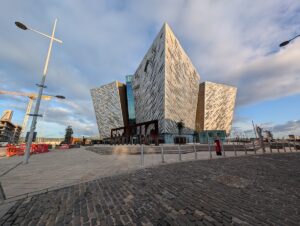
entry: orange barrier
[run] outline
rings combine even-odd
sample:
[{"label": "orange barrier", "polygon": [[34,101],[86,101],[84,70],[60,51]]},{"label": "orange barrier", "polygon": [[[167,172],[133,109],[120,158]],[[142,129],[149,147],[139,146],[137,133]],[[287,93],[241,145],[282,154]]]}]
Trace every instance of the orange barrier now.
[{"label": "orange barrier", "polygon": [[19,146],[20,147],[16,147],[16,153],[19,157],[20,156],[24,155],[24,150]]},{"label": "orange barrier", "polygon": [[7,157],[10,157],[16,155],[16,147],[12,145],[7,145],[6,154]]},{"label": "orange barrier", "polygon": [[35,154],[39,153],[38,150],[38,145],[37,144],[33,144],[31,145],[30,154]]},{"label": "orange barrier", "polygon": [[49,152],[48,147],[48,145],[46,144],[36,144],[35,149],[34,147],[34,152],[37,153],[42,153]]},{"label": "orange barrier", "polygon": [[19,156],[25,155],[24,154],[26,146],[25,144],[21,144],[18,146],[16,146],[16,154]]},{"label": "orange barrier", "polygon": [[[24,144],[22,144],[18,146],[11,145],[7,145],[6,154],[7,157],[11,157],[15,155],[22,156],[20,155],[24,155],[26,147],[26,145]],[[47,144],[33,144],[31,145],[30,154],[35,154],[49,152]]]}]

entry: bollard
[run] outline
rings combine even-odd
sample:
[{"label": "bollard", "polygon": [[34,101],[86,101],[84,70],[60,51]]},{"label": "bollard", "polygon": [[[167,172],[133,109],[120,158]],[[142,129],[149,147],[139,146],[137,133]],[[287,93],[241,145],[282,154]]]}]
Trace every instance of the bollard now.
[{"label": "bollard", "polygon": [[246,146],[244,141],[243,145],[245,153],[245,155],[247,155],[247,151]]},{"label": "bollard", "polygon": [[296,143],[294,139],[294,150],[297,151],[296,147]]},{"label": "bollard", "polygon": [[143,168],[144,164],[144,146],[142,143],[141,150],[141,165]]},{"label": "bollard", "polygon": [[195,144],[194,142],[193,149],[194,147],[195,159],[197,159],[197,153],[195,145]]},{"label": "bollard", "polygon": [[179,143],[178,145],[178,149],[179,157],[179,161],[182,161],[181,156],[181,151]]},{"label": "bollard", "polygon": [[285,153],[286,151],[286,149],[284,141],[282,145],[283,147]]},{"label": "bollard", "polygon": [[288,140],[288,144],[290,152],[292,152],[291,145],[290,147],[290,142]]},{"label": "bollard", "polygon": [[269,141],[270,149],[270,153],[272,153],[272,145],[271,141]]},{"label": "bollard", "polygon": [[232,145],[233,143],[234,155],[237,156],[237,154],[234,142],[233,141]]},{"label": "bollard", "polygon": [[212,159],[212,155],[211,148],[209,140],[208,143],[209,151],[210,159]]},{"label": "bollard", "polygon": [[278,153],[280,152],[279,149],[278,142],[276,140],[275,142]]},{"label": "bollard", "polygon": [[220,140],[219,140],[221,144],[221,149],[224,154],[224,158],[226,155],[225,154],[225,150],[223,146],[223,142]]},{"label": "bollard", "polygon": [[253,147],[254,153],[255,154],[256,154],[256,150],[254,141],[252,140]]},{"label": "bollard", "polygon": [[163,144],[161,144],[162,146],[161,147],[161,151],[162,163],[165,163],[164,157],[164,153]]}]

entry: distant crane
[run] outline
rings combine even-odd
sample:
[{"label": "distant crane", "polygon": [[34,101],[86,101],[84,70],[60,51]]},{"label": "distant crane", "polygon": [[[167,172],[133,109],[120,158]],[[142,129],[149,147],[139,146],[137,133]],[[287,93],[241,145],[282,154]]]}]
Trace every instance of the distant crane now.
[{"label": "distant crane", "polygon": [[[10,95],[19,96],[25,96],[29,98],[29,100],[26,111],[23,121],[22,125],[22,129],[21,133],[23,134],[25,132],[27,125],[28,119],[30,115],[31,109],[33,102],[37,97],[37,94],[31,93],[25,93],[9,91],[1,91],[0,89],[0,94]],[[57,96],[45,95],[44,95],[43,94],[42,99],[47,100],[51,100],[53,96],[58,98],[63,99],[66,97],[58,95]]]}]

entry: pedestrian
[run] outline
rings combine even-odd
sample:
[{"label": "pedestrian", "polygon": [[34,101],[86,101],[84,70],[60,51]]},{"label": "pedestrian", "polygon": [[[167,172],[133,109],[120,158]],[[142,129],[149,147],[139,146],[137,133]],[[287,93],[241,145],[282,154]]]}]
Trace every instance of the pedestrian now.
[{"label": "pedestrian", "polygon": [[215,143],[216,155],[222,155],[221,148],[220,140],[218,137],[215,139]]}]

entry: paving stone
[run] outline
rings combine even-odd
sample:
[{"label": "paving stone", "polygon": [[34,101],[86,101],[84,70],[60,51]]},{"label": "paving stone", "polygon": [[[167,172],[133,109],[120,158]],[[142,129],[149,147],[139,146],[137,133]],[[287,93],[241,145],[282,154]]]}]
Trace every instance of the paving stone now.
[{"label": "paving stone", "polygon": [[141,169],[131,173],[108,177],[33,196],[29,199],[20,200],[0,219],[1,225],[9,225],[21,223],[25,225],[136,225],[159,225],[163,226],[174,225],[280,225],[296,225],[300,220],[300,179],[300,153],[277,154],[273,154],[201,161],[185,162]]}]

